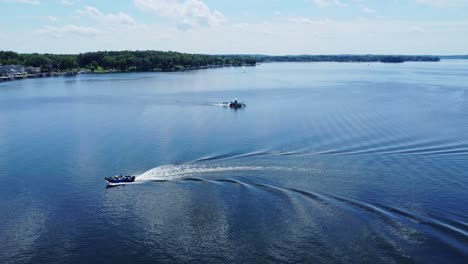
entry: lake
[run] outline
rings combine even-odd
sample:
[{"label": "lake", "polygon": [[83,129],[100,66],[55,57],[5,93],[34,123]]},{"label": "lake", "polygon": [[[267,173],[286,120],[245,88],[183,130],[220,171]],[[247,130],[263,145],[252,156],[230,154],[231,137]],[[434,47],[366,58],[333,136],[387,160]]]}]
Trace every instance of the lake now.
[{"label": "lake", "polygon": [[[418,62],[401,64],[357,63],[274,63],[242,68],[226,68],[170,73],[84,74],[75,76],[0,82],[0,263],[467,263],[468,252],[468,60],[445,60],[437,63]],[[137,175],[135,183],[108,188],[103,178],[121,173]],[[221,103],[235,98],[246,103],[246,108],[237,110],[224,107]]]}]

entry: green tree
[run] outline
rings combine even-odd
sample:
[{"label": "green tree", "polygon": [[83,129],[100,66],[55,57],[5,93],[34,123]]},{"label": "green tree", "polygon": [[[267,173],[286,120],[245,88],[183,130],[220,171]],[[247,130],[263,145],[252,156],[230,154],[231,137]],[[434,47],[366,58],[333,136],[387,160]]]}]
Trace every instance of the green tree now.
[{"label": "green tree", "polygon": [[71,57],[64,57],[59,59],[59,69],[62,70],[68,70],[76,68],[78,65],[75,58]]},{"label": "green tree", "polygon": [[108,55],[104,57],[102,61],[102,65],[100,65],[106,68],[109,69],[117,68],[117,61],[115,57],[109,56]]},{"label": "green tree", "polygon": [[121,59],[118,59],[117,64],[120,71],[126,71],[128,67],[127,65],[127,61],[123,58],[119,58]]}]

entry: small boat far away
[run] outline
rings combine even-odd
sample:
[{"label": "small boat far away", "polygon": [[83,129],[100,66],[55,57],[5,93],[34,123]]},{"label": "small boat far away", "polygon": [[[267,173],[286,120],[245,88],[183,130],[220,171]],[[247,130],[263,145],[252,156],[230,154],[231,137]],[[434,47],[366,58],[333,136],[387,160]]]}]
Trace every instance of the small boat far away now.
[{"label": "small boat far away", "polygon": [[129,175],[125,175],[119,174],[121,175],[118,175],[110,177],[105,177],[105,180],[109,183],[123,183],[134,182],[136,178],[136,176]]},{"label": "small boat far away", "polygon": [[224,105],[229,107],[232,108],[237,109],[241,108],[246,107],[246,104],[236,101],[238,100],[236,99],[233,101],[228,102],[230,103],[224,103]]}]

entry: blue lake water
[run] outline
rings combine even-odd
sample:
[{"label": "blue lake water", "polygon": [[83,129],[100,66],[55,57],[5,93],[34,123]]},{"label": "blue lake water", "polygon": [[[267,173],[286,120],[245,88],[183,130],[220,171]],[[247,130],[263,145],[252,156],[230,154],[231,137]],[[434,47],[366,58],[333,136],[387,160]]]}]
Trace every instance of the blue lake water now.
[{"label": "blue lake water", "polygon": [[[243,68],[228,68],[172,73],[144,73],[93,75],[24,80],[0,83],[0,263],[467,263],[468,257],[468,61],[447,61],[436,63],[373,64],[345,63],[275,63]],[[120,173],[138,175],[135,183],[108,188],[103,178]],[[220,103],[236,98],[248,104],[245,109],[236,110],[223,107]]]}]

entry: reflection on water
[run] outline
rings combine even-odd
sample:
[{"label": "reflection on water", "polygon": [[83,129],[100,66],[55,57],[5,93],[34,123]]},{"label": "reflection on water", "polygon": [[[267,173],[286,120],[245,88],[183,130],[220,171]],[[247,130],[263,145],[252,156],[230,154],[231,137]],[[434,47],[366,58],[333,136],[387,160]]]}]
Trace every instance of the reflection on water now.
[{"label": "reflection on water", "polygon": [[[463,61],[443,61],[439,63],[407,63],[396,65],[377,64],[311,63],[266,64],[246,70],[231,68],[175,73],[147,73],[77,76],[60,78],[34,79],[0,84],[0,243],[0,263],[363,263],[464,263],[468,256],[468,191],[467,162],[468,63]],[[107,188],[104,177],[120,173],[137,175],[136,182]],[[241,97],[249,107],[237,110],[223,107],[223,101]]]}]

